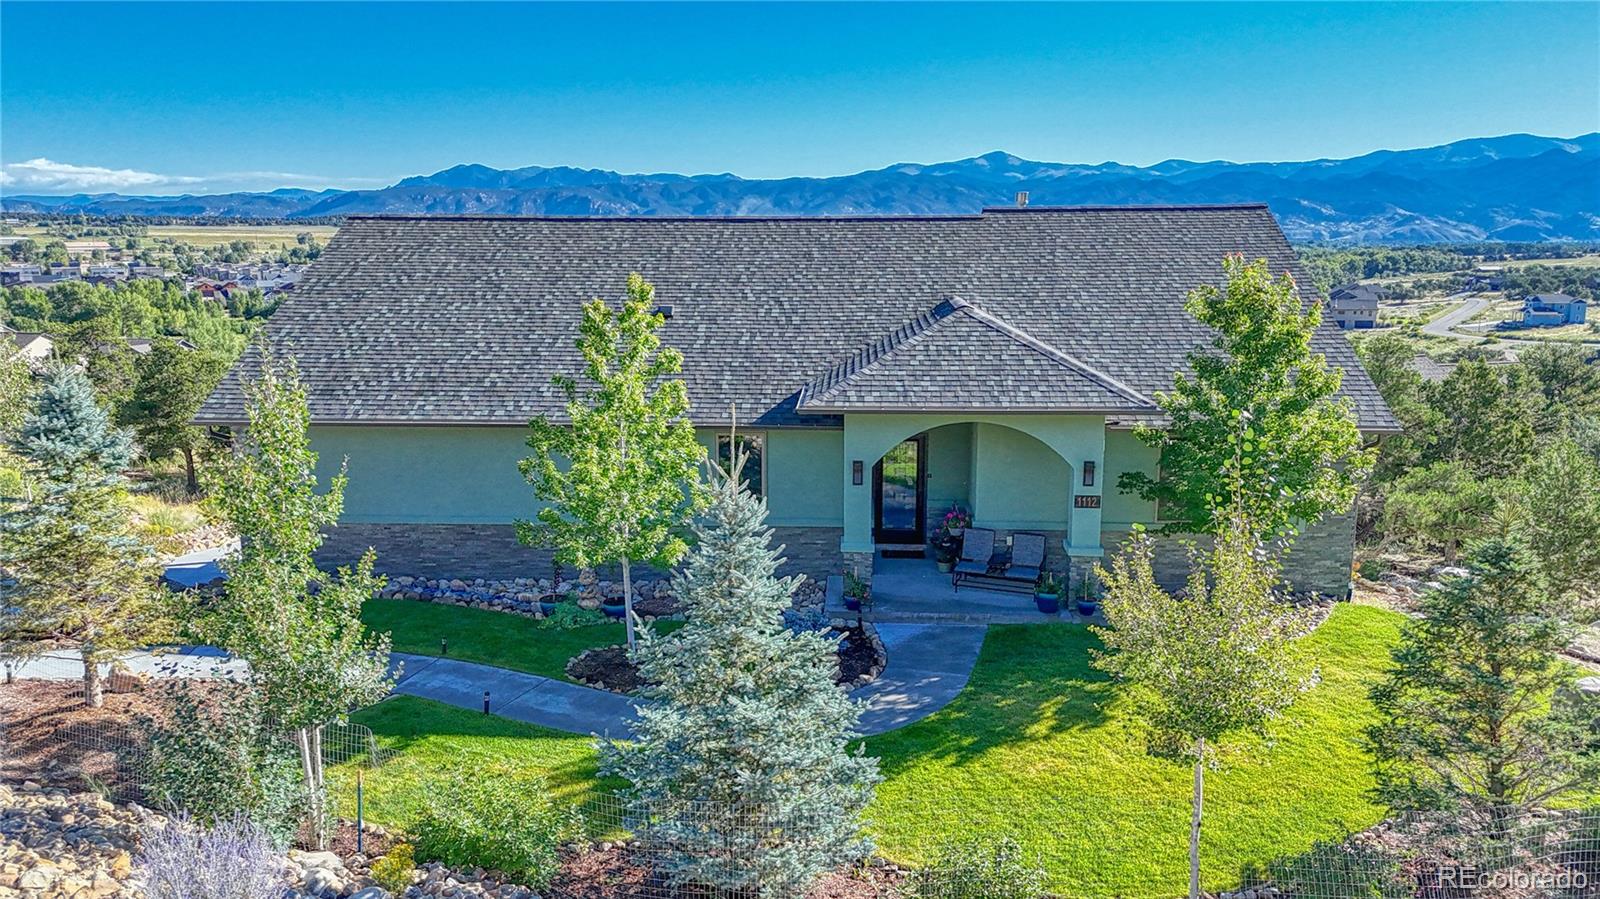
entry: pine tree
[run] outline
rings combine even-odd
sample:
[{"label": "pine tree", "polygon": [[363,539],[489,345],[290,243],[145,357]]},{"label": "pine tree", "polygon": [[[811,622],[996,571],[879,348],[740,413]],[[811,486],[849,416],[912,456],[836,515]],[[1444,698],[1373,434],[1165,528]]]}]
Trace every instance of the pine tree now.
[{"label": "pine tree", "polygon": [[1551,592],[1536,561],[1520,541],[1494,538],[1473,545],[1466,559],[1467,576],[1447,579],[1443,586],[1424,594],[1420,616],[1408,622],[1393,656],[1393,671],[1370,692],[1380,718],[1366,733],[1377,764],[1379,796],[1399,808],[1475,806],[1481,808],[1531,807],[1589,793],[1600,774],[1600,753],[1591,736],[1592,719],[1581,707],[1553,701],[1574,676],[1558,655],[1575,634],[1572,599]]},{"label": "pine tree", "polygon": [[879,779],[876,760],[848,748],[861,708],[835,685],[837,641],[816,633],[791,633],[781,617],[802,578],[776,576],[781,549],[771,547],[765,502],[750,494],[738,477],[745,459],[742,453],[729,472],[708,461],[711,508],[694,527],[698,543],[672,585],[687,614],[685,627],[667,636],[644,633],[635,657],[653,703],[641,707],[633,743],[603,742],[601,748],[604,771],[626,777],[649,838],[661,848],[660,863],[676,884],[703,884],[749,896],[799,896],[817,874],[860,856],[868,848],[858,833],[859,819]]},{"label": "pine tree", "polygon": [[161,339],[153,342],[150,352],[136,362],[137,380],[133,396],[121,409],[123,421],[133,426],[145,455],[152,459],[164,459],[178,452],[184,457],[187,489],[193,494],[199,490],[194,455],[205,442],[204,430],[190,423],[202,404],[228,368],[229,360],[225,355],[182,348],[175,340]]},{"label": "pine tree", "polygon": [[133,535],[122,473],[130,459],[131,443],[128,433],[112,428],[86,375],[60,365],[48,371],[31,414],[25,419],[12,451],[26,464],[27,492],[7,500],[0,516],[0,568],[10,572],[16,585],[3,603],[14,610],[5,617],[0,642],[13,645],[21,638],[74,645],[82,652],[85,704],[94,708],[102,704],[101,664],[159,631],[155,579],[150,548]]}]

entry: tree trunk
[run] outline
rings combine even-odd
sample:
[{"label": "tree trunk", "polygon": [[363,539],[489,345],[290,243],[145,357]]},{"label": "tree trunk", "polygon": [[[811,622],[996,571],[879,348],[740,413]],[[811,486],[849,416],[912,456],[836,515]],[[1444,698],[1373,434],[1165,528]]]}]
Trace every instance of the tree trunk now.
[{"label": "tree trunk", "polygon": [[199,487],[195,464],[193,448],[186,446],[182,450],[185,462],[186,474],[186,484],[189,495],[196,495],[199,491]]},{"label": "tree trunk", "polygon": [[631,587],[630,563],[625,555],[621,561],[622,577],[624,596],[624,611],[627,645],[630,653],[634,652],[637,648],[634,616],[633,611],[633,593]]},{"label": "tree trunk", "polygon": [[1190,879],[1189,884],[1189,899],[1200,899],[1200,848],[1199,844],[1201,831],[1204,787],[1204,753],[1205,743],[1202,739],[1196,742],[1197,756],[1194,768],[1192,808],[1189,849]]},{"label": "tree trunk", "polygon": [[306,817],[314,849],[321,850],[327,847],[323,822],[323,792],[321,786],[321,771],[320,728],[301,728],[296,731],[295,739],[300,755],[307,800]]},{"label": "tree trunk", "polygon": [[89,708],[101,708],[103,704],[103,684],[99,666],[99,655],[93,643],[85,641],[82,646],[84,705]]},{"label": "tree trunk", "polygon": [[1457,555],[1457,541],[1454,537],[1445,541],[1443,549],[1444,551],[1444,561],[1449,565],[1454,565]]}]

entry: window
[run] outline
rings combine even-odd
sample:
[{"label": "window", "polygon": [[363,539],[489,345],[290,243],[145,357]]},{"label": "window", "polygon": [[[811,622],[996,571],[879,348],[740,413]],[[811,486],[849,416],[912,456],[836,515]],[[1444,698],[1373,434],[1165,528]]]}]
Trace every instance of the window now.
[{"label": "window", "polygon": [[[764,477],[765,473],[764,452],[764,434],[739,434],[736,439],[742,451],[749,455],[741,475],[752,494],[760,497],[764,496]],[[717,435],[717,457],[719,464],[726,469],[732,464],[731,442],[729,435]]]}]

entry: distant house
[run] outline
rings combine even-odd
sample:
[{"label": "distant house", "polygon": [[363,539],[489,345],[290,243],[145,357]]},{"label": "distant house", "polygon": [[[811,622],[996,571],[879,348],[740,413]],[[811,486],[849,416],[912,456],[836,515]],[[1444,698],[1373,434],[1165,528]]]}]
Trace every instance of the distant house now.
[{"label": "distant house", "polygon": [[108,252],[113,248],[109,242],[101,240],[72,240],[64,242],[66,251],[72,258],[91,254],[97,251],[103,253]]},{"label": "distant house", "polygon": [[1342,329],[1369,329],[1375,327],[1377,320],[1377,311],[1381,293],[1377,288],[1367,285],[1353,283],[1337,287],[1330,291],[1327,306],[1330,318]]},{"label": "distant house", "polygon": [[1440,362],[1425,354],[1419,353],[1414,356],[1409,366],[1420,375],[1424,380],[1432,382],[1439,382],[1444,380],[1454,371],[1455,364]]},{"label": "distant house", "polygon": [[141,356],[149,354],[156,340],[161,339],[171,340],[181,349],[195,351],[196,346],[184,338],[155,338],[131,337],[126,339],[127,346],[134,353]]},{"label": "distant house", "polygon": [[1532,295],[1524,299],[1521,320],[1515,324],[1520,327],[1556,327],[1572,324],[1583,324],[1586,320],[1588,300],[1558,293],[1550,294]]},{"label": "distant house", "polygon": [[49,335],[37,332],[21,332],[0,324],[0,340],[6,340],[16,346],[32,368],[41,368],[54,354],[54,340]]},{"label": "distant house", "polygon": [[1504,270],[1503,266],[1480,265],[1475,267],[1469,278],[1468,285],[1469,289],[1496,291],[1502,290],[1504,285]]},{"label": "distant house", "polygon": [[0,269],[0,286],[10,286],[21,284],[31,283],[43,274],[43,270],[40,266],[33,264],[12,264]]}]

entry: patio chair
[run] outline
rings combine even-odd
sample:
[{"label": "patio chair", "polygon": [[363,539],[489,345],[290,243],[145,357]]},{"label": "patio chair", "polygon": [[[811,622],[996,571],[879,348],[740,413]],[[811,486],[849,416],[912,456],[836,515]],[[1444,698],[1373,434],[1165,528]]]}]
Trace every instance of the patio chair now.
[{"label": "patio chair", "polygon": [[952,572],[952,587],[958,591],[960,582],[963,578],[987,576],[994,552],[995,532],[989,529],[967,527],[964,532],[961,555]]},{"label": "patio chair", "polygon": [[1006,579],[1033,585],[1039,580],[1046,552],[1046,536],[1038,533],[1025,532],[1013,534],[1011,560],[1000,576]]}]

